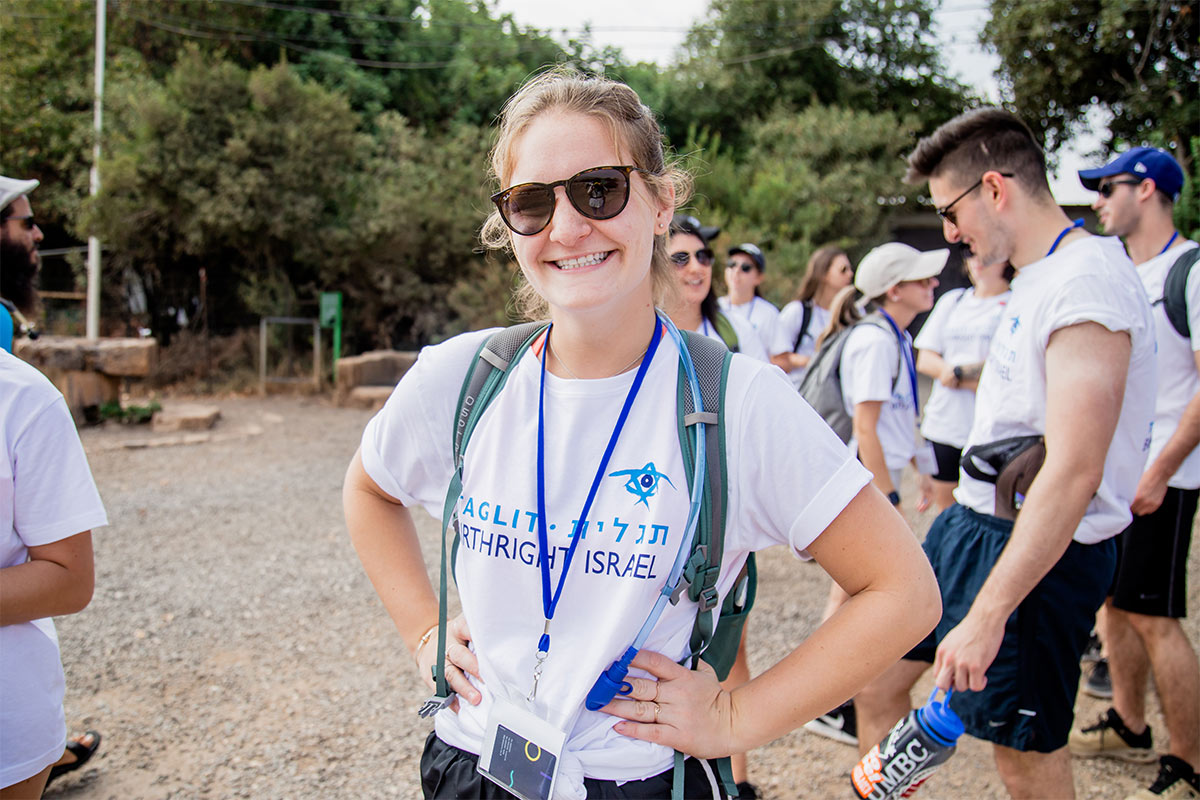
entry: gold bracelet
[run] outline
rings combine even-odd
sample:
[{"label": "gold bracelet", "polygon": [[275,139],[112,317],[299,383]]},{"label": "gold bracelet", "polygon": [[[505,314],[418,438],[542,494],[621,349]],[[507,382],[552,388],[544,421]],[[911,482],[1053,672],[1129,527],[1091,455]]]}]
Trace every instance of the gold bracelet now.
[{"label": "gold bracelet", "polygon": [[434,624],[421,636],[416,647],[414,648],[413,655],[414,661],[418,660],[421,649],[427,644],[431,637],[439,628],[439,624]]}]

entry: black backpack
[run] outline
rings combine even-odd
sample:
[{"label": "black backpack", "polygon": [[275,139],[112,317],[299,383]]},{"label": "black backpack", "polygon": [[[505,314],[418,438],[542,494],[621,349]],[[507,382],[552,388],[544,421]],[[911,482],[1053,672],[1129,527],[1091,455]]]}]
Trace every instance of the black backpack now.
[{"label": "black backpack", "polygon": [[1186,291],[1187,284],[1192,268],[1200,258],[1200,247],[1193,247],[1178,258],[1170,268],[1164,284],[1163,297],[1159,302],[1163,304],[1168,320],[1179,335],[1189,339],[1191,335],[1188,314]]}]

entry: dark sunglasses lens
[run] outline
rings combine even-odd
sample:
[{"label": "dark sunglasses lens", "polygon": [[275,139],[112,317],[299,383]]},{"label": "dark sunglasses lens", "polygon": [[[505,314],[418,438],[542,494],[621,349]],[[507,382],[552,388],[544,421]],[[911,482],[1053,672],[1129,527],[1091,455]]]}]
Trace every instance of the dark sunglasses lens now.
[{"label": "dark sunglasses lens", "polygon": [[690,254],[684,251],[680,251],[669,254],[669,259],[674,266],[679,267],[683,267],[687,265],[690,259]]},{"label": "dark sunglasses lens", "polygon": [[695,254],[696,259],[702,266],[711,266],[714,260],[714,254],[712,250],[707,248],[699,250]]},{"label": "dark sunglasses lens", "polygon": [[566,188],[567,194],[573,206],[583,215],[591,219],[602,220],[614,217],[624,209],[629,197],[629,178],[623,171],[614,169],[599,169],[582,172],[568,180]]},{"label": "dark sunglasses lens", "polygon": [[1114,188],[1114,184],[1104,184],[1098,188],[1098,192],[1101,196],[1105,198],[1109,198],[1113,194]]},{"label": "dark sunglasses lens", "polygon": [[501,210],[506,222],[518,233],[528,235],[541,231],[548,223],[553,214],[554,202],[553,190],[545,185],[516,186],[501,199]]}]

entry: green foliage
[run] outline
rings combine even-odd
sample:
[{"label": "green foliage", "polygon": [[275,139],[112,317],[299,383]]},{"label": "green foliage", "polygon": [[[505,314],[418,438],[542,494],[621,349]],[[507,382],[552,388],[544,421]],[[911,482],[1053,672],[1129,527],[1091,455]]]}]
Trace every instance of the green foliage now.
[{"label": "green foliage", "polygon": [[705,153],[709,168],[697,178],[695,207],[704,223],[721,225],[730,242],[753,241],[763,247],[768,261],[766,293],[779,301],[789,299],[813,249],[831,242],[850,249],[870,247],[886,235],[888,214],[912,189],[902,184],[902,158],[913,145],[920,126],[914,117],[813,105],[798,115],[779,111],[747,128],[751,142],[746,159],[738,160],[711,137],[698,136],[687,149]]},{"label": "green foliage", "polygon": [[123,407],[119,402],[111,402],[101,405],[98,410],[100,420],[113,420],[125,424],[142,424],[150,422],[154,414],[163,408],[157,400],[153,400],[145,405],[131,405]]},{"label": "green foliage", "polygon": [[1101,105],[1112,113],[1110,148],[1120,141],[1136,143],[1146,141],[1155,130],[1161,132],[1187,166],[1196,155],[1191,140],[1200,126],[1200,47],[1200,3],[1195,0],[991,0],[992,18],[983,31],[983,40],[1001,56],[1000,76],[1013,95],[1015,111],[1035,125],[1044,136],[1049,150],[1059,147],[1092,106]]}]

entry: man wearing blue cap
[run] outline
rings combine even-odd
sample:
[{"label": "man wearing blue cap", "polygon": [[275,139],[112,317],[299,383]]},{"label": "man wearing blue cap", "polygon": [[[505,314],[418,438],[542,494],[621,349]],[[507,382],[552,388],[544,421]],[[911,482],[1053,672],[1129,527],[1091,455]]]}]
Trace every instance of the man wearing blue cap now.
[{"label": "man wearing blue cap", "polygon": [[[1113,691],[1111,707],[1096,724],[1073,730],[1069,742],[1072,753],[1083,757],[1102,756],[1143,763],[1155,760],[1151,731],[1145,720],[1146,677],[1152,669],[1169,737],[1168,753],[1160,758],[1160,773],[1153,786],[1132,796],[1131,800],[1200,797],[1200,782],[1195,771],[1200,765],[1200,662],[1179,621],[1186,613],[1188,553],[1200,484],[1200,269],[1181,272],[1197,259],[1198,244],[1180,236],[1173,223],[1173,205],[1183,184],[1184,174],[1175,160],[1163,150],[1139,146],[1102,167],[1078,172],[1084,186],[1099,193],[1094,206],[1106,233],[1122,238],[1152,303],[1158,345],[1158,384],[1149,457],[1131,506],[1133,521],[1118,537],[1117,573],[1101,621]],[[1168,315],[1172,305],[1184,308],[1188,334],[1178,331]],[[1173,272],[1180,276],[1174,284],[1167,276]]]}]

